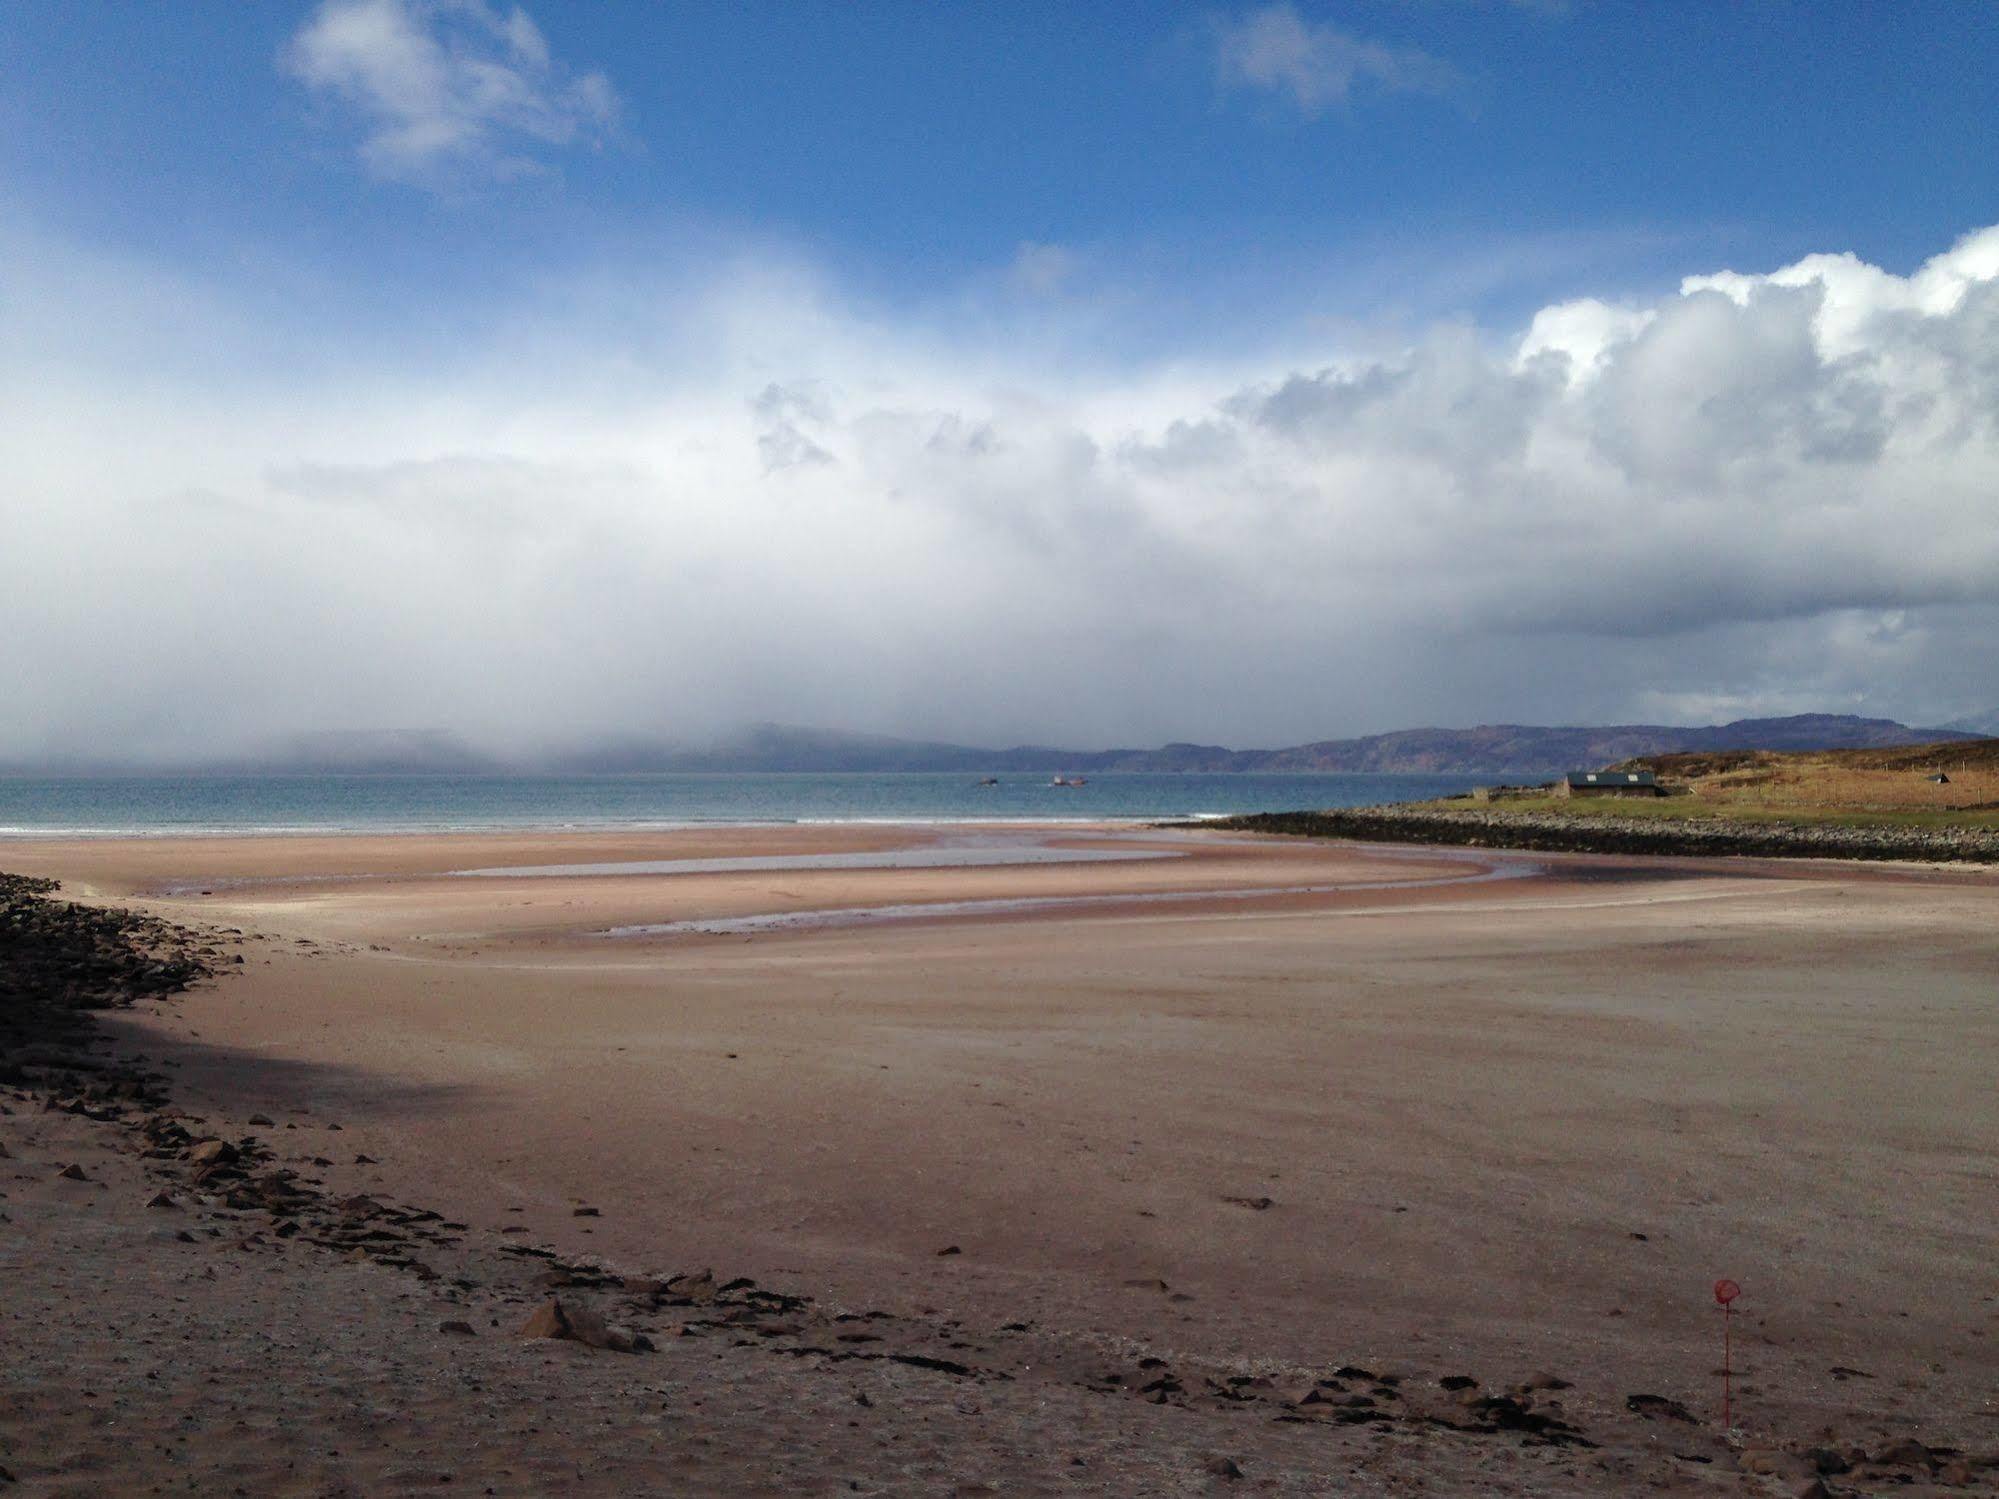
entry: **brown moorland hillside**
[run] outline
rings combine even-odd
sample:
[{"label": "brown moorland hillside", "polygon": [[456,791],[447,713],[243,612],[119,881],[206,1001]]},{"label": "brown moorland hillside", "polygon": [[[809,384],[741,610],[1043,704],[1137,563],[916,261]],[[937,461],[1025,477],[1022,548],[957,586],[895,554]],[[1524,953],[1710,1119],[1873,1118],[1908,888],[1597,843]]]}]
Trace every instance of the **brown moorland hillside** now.
[{"label": "brown moorland hillside", "polygon": [[1728,806],[1862,811],[1981,810],[1999,806],[1999,738],[1905,746],[1805,752],[1729,751],[1665,754],[1628,760],[1615,768],[1653,771],[1663,782],[1686,788],[1698,801]]}]

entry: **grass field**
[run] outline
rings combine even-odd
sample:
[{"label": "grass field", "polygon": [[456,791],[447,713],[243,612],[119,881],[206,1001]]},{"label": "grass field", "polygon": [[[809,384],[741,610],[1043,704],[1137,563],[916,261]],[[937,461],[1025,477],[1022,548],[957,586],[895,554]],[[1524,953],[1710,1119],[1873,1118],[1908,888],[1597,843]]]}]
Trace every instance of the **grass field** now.
[{"label": "grass field", "polygon": [[[1538,812],[1670,821],[1714,819],[1851,826],[1958,827],[1999,828],[1999,738],[1892,749],[1788,753],[1753,751],[1667,755],[1631,760],[1615,768],[1649,770],[1679,794],[1656,799],[1511,797],[1480,807],[1495,814]],[[1433,804],[1461,810],[1463,799]],[[1947,785],[1929,779],[1938,773],[1949,777]]]}]

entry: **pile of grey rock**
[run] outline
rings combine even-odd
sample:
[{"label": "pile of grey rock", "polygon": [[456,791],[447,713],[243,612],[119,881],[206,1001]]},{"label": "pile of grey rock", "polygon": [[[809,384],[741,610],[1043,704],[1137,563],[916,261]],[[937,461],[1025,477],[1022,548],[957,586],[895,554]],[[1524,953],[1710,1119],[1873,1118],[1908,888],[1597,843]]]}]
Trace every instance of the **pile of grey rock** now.
[{"label": "pile of grey rock", "polygon": [[1999,830],[1971,826],[1919,827],[1747,822],[1715,819],[1663,822],[1646,818],[1385,805],[1314,812],[1250,814],[1201,824],[1237,830],[1385,842],[1406,842],[1530,850],[1653,854],[1999,863]]}]

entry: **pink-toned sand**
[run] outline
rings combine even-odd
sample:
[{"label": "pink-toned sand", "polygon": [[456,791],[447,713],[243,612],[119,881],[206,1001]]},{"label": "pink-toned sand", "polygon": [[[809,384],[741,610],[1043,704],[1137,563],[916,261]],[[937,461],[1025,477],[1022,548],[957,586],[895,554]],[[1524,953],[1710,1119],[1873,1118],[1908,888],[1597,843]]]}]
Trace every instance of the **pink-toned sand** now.
[{"label": "pink-toned sand", "polygon": [[[527,1241],[636,1274],[700,1267],[961,1335],[1003,1382],[876,1365],[880,1401],[856,1407],[850,1366],[695,1337],[634,1357],[435,1335],[437,1292],[302,1247],[233,1256],[148,1238],[137,1178],[93,1194],[49,1187],[40,1168],[88,1145],[81,1120],[4,1117],[9,1344],[0,1463],[53,1486],[33,1452],[51,1436],[108,1491],[205,1472],[268,1493],[281,1456],[311,1463],[296,1492],[394,1492],[399,1455],[413,1445],[502,1492],[948,1491],[959,1482],[1043,1491],[1192,1492],[1240,1483],[1286,1492],[1622,1492],[1658,1486],[1790,1492],[1739,1468],[1744,1446],[1881,1445],[1903,1435],[1976,1455],[1999,1450],[1999,1103],[1999,879],[1909,871],[1548,857],[1534,878],[1472,881],[1485,865],[1424,851],[1230,840],[1173,860],[1022,867],[465,880],[462,867],[896,848],[938,833],[826,828],[629,835],[106,841],[0,847],[0,868],[61,875],[74,892],[253,934],[241,972],[166,1009],[113,1019],[122,1046],[170,1063],[181,1102],[220,1124],[262,1111],[337,1193],[366,1190],[434,1208],[494,1243]],[[1346,1363],[1402,1373],[1409,1388],[1462,1372],[1497,1390],[1544,1370],[1572,1382],[1557,1408],[1599,1446],[1555,1449],[1434,1429],[1315,1428],[1256,1412],[1088,1393],[1097,1366],[1140,1360],[1285,1382]],[[751,913],[1069,895],[1134,897],[1087,908],[741,935],[609,940],[605,928]],[[1737,1441],[1718,1434],[1720,1324],[1707,1288],[1721,1274],[1741,1281]],[[1647,1420],[1626,1407],[1635,1392],[1680,1400],[1702,1424]],[[237,1468],[164,1467],[179,1434]],[[265,1323],[284,1330],[264,1380],[249,1341]]]}]

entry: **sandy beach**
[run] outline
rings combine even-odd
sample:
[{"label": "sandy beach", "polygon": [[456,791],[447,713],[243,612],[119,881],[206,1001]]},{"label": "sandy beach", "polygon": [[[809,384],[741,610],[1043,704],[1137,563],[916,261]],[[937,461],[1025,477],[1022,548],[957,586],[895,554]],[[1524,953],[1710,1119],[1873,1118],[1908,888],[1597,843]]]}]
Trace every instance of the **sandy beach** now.
[{"label": "sandy beach", "polygon": [[[0,868],[61,877],[67,894],[244,935],[233,973],[173,1003],[109,1017],[116,1048],[167,1070],[176,1104],[228,1139],[248,1131],[328,1193],[417,1204],[462,1227],[432,1283],[296,1241],[225,1254],[160,1235],[137,1162],[67,1115],[7,1115],[5,1464],[31,1493],[242,1484],[249,1493],[434,1490],[439,1463],[502,1492],[574,1491],[1185,1492],[1239,1484],[1272,1492],[1797,1492],[1809,1481],[1873,1492],[1888,1469],[1815,1477],[1804,1451],[1879,1453],[1910,1438],[1944,1455],[1906,1480],[1990,1490],[1999,1446],[1999,1105],[1999,875],[1899,868],[1487,853],[1133,831],[825,827],[565,834],[23,841],[0,846]],[[543,1288],[491,1271],[524,1245],[625,1278],[703,1270],[813,1301],[791,1332],[671,1336],[680,1313],[628,1309],[660,1347],[635,1358],[512,1337]],[[1505,1393],[1588,1441],[1459,1429],[1470,1400]],[[837,1360],[837,1315],[878,1318],[883,1342],[977,1372]],[[251,1386],[258,1328],[326,1407],[279,1408]],[[1735,1437],[1720,1429],[1721,1326],[1710,1285],[1737,1279]],[[1328,1421],[1299,1395],[1344,1366],[1343,1392],[1423,1419]],[[682,861],[697,871],[467,874],[458,871]],[[532,1435],[478,1387],[498,1380],[531,1390]],[[50,1184],[48,1168],[95,1149],[97,1192]],[[478,1304],[477,1339],[439,1338],[448,1298]],[[892,854],[943,846],[996,862],[898,867]]]}]

